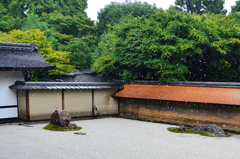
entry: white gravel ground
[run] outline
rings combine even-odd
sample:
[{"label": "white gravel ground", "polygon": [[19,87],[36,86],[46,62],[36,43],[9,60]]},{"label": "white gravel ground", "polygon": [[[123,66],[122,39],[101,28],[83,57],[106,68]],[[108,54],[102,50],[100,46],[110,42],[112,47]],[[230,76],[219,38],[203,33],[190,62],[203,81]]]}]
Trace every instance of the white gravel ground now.
[{"label": "white gravel ground", "polygon": [[235,135],[228,137],[214,138],[191,134],[178,134],[167,131],[167,128],[173,125],[171,125],[139,121],[117,118],[102,118],[104,119],[85,120],[73,121],[79,126],[83,127],[83,129],[79,131],[87,134],[85,135],[75,135],[74,132],[55,132],[42,129],[47,124],[33,124],[32,127],[21,126],[17,124],[7,125],[0,125],[0,159],[70,159],[74,158],[85,159],[202,159],[235,159],[240,158],[240,139],[239,135]]}]

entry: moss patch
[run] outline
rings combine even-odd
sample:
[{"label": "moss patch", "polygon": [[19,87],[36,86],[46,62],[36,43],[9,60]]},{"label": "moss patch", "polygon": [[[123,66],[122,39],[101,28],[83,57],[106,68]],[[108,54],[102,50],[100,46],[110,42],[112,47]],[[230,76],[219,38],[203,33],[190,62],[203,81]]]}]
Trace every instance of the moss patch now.
[{"label": "moss patch", "polygon": [[185,133],[194,134],[198,134],[203,136],[214,137],[220,137],[222,136],[215,135],[205,132],[200,132],[194,131],[190,129],[185,128],[187,129],[183,131],[179,131],[179,128],[177,127],[170,127],[166,129],[168,130],[168,131],[176,133]]},{"label": "moss patch", "polygon": [[76,129],[71,129],[68,127],[62,127],[58,125],[49,124],[47,125],[42,129],[54,131],[77,131],[82,129],[82,127],[78,127],[78,125]]}]

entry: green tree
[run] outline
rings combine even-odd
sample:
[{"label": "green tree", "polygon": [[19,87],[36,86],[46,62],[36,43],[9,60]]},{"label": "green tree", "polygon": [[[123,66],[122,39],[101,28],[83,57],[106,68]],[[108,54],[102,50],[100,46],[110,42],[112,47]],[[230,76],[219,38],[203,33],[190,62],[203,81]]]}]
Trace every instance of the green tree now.
[{"label": "green tree", "polygon": [[[30,31],[34,29],[39,29],[47,37],[47,41],[51,42],[51,47],[53,51],[57,51],[61,52],[64,51],[68,53],[67,59],[70,59],[69,64],[72,65],[76,65],[78,69],[89,69],[92,61],[91,54],[95,51],[96,43],[95,44],[96,37],[93,35],[95,30],[94,22],[90,20],[84,10],[87,8],[87,0],[43,0],[39,1],[27,0],[7,0],[9,1],[0,0],[0,15],[2,15],[0,18],[0,30],[6,32],[10,31],[13,29],[20,29],[25,32]],[[52,62],[51,59],[47,53],[45,58]]]},{"label": "green tree", "polygon": [[207,13],[222,14],[226,14],[227,12],[228,11],[224,9],[224,6],[225,0],[210,0],[212,1],[206,0],[176,0],[175,3],[177,9],[180,10],[184,11],[188,13],[193,13],[202,14]]},{"label": "green tree", "polygon": [[231,13],[238,12],[240,11],[240,0],[238,0],[236,1],[234,6],[231,6]]},{"label": "green tree", "polygon": [[16,18],[17,17],[25,17],[25,14],[28,12],[32,12],[38,14],[40,17],[42,13],[46,13],[48,14],[53,12],[57,10],[65,15],[69,15],[73,16],[75,14],[80,12],[85,14],[84,10],[87,8],[87,0],[40,0],[42,1],[36,0],[38,1],[30,0],[0,0],[0,2],[8,11],[9,15],[10,15]]},{"label": "green tree", "polygon": [[[25,27],[33,27],[30,25],[37,25],[29,23],[30,26],[26,25],[25,19],[32,20],[28,22],[34,22],[33,18],[37,18],[42,23],[46,23],[49,28],[54,28],[58,32],[62,34],[72,35],[75,37],[83,37],[83,36],[94,32],[94,22],[89,19],[85,11],[87,7],[87,0],[43,0],[39,1],[27,0],[10,0],[6,1],[4,0],[0,0],[0,9],[2,10],[0,13],[4,12],[7,16],[5,19],[9,17],[13,17],[15,19],[12,25],[14,29],[21,29],[23,23]],[[37,28],[40,29],[42,28]]]},{"label": "green tree", "polygon": [[44,13],[42,17],[43,21],[47,22],[49,27],[51,27],[55,28],[56,31],[62,34],[72,35],[75,37],[82,37],[88,34],[92,34],[94,31],[94,22],[89,19],[86,15],[79,13],[72,16],[68,15],[64,16],[60,11],[60,13],[56,11],[57,12],[49,13],[51,14],[46,14]]},{"label": "green tree", "polygon": [[64,15],[68,15],[72,16],[79,13],[86,14],[85,11],[85,10],[87,7],[87,0],[43,0],[41,1],[33,1],[33,5],[37,8],[35,8],[35,13],[39,15],[39,17],[42,13],[46,13],[49,14],[55,11],[59,11],[60,12]]},{"label": "green tree", "polygon": [[120,19],[130,14],[134,17],[140,17],[143,15],[148,18],[151,14],[155,13],[161,9],[159,9],[155,6],[157,5],[151,5],[146,2],[143,3],[139,1],[137,1],[133,2],[125,0],[127,1],[125,3],[111,2],[112,3],[104,7],[104,9],[101,9],[98,13],[97,31],[96,31],[99,36],[107,30],[107,24],[111,24],[112,25],[118,23]]},{"label": "green tree", "polygon": [[61,45],[60,49],[64,51],[72,52],[71,53],[69,57],[71,60],[70,59],[70,64],[76,66],[76,68],[80,70],[83,69],[90,69],[92,62],[92,55],[95,51],[96,47],[95,43],[95,39],[96,37],[92,35],[91,35],[80,38],[71,38],[69,42],[66,43],[68,44],[62,45]]},{"label": "green tree", "polygon": [[28,13],[26,18],[23,24],[22,25],[22,29],[23,31],[35,29],[40,29],[42,31],[48,30],[49,29],[46,22],[41,22],[38,16],[38,15],[32,13]]},{"label": "green tree", "polygon": [[[24,24],[23,22],[21,30],[24,31],[36,29],[38,29],[43,32],[44,30],[44,35],[47,37],[48,41],[52,42],[52,46],[54,50],[57,50],[58,42],[57,38],[55,36],[56,32],[55,34],[55,30],[52,26],[52,28],[49,28],[47,23],[45,22],[40,21],[40,17],[39,19],[38,15],[31,13],[27,13],[27,17],[25,19]],[[59,34],[62,36],[65,36],[63,35]]]},{"label": "green tree", "polygon": [[14,24],[13,26],[15,20],[12,16],[8,15],[8,11],[0,1],[0,31],[4,31],[5,32],[9,31],[13,28]]},{"label": "green tree", "polygon": [[172,8],[165,13],[161,12],[154,14],[148,19],[145,17],[135,18],[131,16],[121,21],[118,25],[110,26],[110,28],[105,36],[103,41],[99,43],[99,50],[100,54],[94,63],[92,69],[100,73],[108,75],[113,78],[121,78],[126,80],[139,79],[153,79],[157,80],[161,83],[170,83],[181,80],[206,81],[240,81],[240,77],[236,76],[239,72],[240,54],[239,55],[240,47],[240,30],[239,23],[233,15],[229,16],[211,14],[207,15],[187,14],[183,12],[178,12]]}]

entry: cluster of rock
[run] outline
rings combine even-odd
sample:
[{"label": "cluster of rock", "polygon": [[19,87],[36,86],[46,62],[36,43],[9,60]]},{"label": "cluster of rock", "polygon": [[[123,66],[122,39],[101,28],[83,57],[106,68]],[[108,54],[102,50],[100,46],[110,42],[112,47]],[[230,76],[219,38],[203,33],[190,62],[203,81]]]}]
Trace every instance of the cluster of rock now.
[{"label": "cluster of rock", "polygon": [[[225,136],[225,133],[221,128],[214,124],[205,124],[207,125],[203,125],[197,126],[191,129],[191,130],[199,132],[205,132],[215,135],[221,136]],[[183,125],[179,127],[178,131],[185,131],[186,129],[184,125]]]},{"label": "cluster of rock", "polygon": [[207,132],[211,134],[221,136],[225,136],[225,133],[221,128],[214,124],[206,124],[208,125],[203,125],[197,126],[191,129],[192,130],[199,132]]},{"label": "cluster of rock", "polygon": [[69,111],[64,110],[60,110],[58,107],[52,115],[51,114],[51,119],[50,123],[54,125],[59,125],[63,127],[69,127],[71,129],[76,129],[77,127],[78,126],[74,123],[71,123],[71,115],[67,112]]}]

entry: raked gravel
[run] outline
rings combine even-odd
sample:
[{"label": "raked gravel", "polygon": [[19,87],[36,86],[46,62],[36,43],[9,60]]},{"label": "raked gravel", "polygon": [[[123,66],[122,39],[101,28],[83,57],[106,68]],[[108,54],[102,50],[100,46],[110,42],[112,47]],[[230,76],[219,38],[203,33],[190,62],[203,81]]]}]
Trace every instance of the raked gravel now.
[{"label": "raked gravel", "polygon": [[57,132],[45,130],[42,128],[48,123],[37,123],[31,124],[32,128],[25,125],[11,124],[6,124],[0,125],[0,159],[83,159],[202,159],[235,159],[240,158],[240,139],[239,135],[233,135],[230,137],[218,137],[214,138],[191,134],[178,134],[167,131],[167,127],[171,127],[174,125],[163,124],[117,118],[104,118],[100,119],[80,120],[74,122],[79,126],[84,128],[78,132],[86,133],[86,135],[77,135],[72,132]]}]

